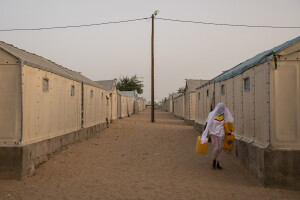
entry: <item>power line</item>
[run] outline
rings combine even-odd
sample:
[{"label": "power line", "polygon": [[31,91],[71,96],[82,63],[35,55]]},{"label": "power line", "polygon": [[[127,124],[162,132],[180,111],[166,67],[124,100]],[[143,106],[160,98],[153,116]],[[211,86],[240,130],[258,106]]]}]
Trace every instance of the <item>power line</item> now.
[{"label": "power line", "polygon": [[[99,23],[89,24],[77,25],[61,26],[51,27],[31,28],[24,28],[4,29],[0,30],[0,32],[21,31],[35,31],[46,30],[57,29],[76,28],[85,27],[96,26],[112,24],[126,23],[150,19],[152,17],[145,17],[147,18],[142,18],[127,20],[115,21]],[[223,23],[205,22],[201,21],[183,20],[164,18],[158,18],[158,17],[154,19],[176,22],[185,23],[203,24],[205,25],[226,26],[237,27],[258,28],[263,28],[284,29],[300,29],[300,27],[294,26],[280,26],[260,25],[254,25],[234,24]]]},{"label": "power line", "polygon": [[161,20],[177,22],[185,23],[189,23],[202,24],[207,25],[224,26],[239,27],[256,28],[266,28],[283,29],[299,29],[300,27],[286,26],[279,26],[261,25],[252,25],[234,24],[221,23],[205,22],[200,21],[182,20],[175,19],[161,18],[155,18]]},{"label": "power line", "polygon": [[131,22],[145,20],[149,19],[152,17],[147,17],[145,18],[133,19],[129,20],[115,21],[109,22],[97,23],[91,24],[77,25],[63,26],[51,27],[33,28],[24,28],[8,29],[4,29],[0,30],[0,32],[18,31],[36,31],[45,30],[58,29],[75,28],[85,27],[96,26],[112,24],[126,23]]}]

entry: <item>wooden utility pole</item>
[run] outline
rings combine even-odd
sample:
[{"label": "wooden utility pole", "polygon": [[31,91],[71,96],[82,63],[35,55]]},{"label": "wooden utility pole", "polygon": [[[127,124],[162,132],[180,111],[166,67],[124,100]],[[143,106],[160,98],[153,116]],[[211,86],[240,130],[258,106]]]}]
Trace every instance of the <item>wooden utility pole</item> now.
[{"label": "wooden utility pole", "polygon": [[152,29],[151,46],[151,58],[152,56],[151,61],[151,122],[154,122],[154,20],[155,14],[152,14]]}]

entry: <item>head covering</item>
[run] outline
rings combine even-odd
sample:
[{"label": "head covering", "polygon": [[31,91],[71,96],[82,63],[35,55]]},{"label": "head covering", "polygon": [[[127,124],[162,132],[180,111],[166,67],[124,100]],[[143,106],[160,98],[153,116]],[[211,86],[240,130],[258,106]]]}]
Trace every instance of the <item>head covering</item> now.
[{"label": "head covering", "polygon": [[207,124],[206,128],[202,134],[201,142],[202,144],[208,141],[207,136],[208,131],[212,128],[213,122],[216,117],[222,114],[224,114],[224,121],[225,123],[229,122],[233,122],[234,120],[234,119],[230,112],[227,108],[224,103],[218,103],[218,104],[212,112],[210,112],[207,120]]}]

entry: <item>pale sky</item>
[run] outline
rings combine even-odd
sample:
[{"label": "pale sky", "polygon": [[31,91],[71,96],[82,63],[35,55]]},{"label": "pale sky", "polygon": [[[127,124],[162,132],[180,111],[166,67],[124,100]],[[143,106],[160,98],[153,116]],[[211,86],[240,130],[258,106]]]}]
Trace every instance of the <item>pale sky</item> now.
[{"label": "pale sky", "polygon": [[[0,29],[49,27],[87,24],[150,17],[155,10],[160,11],[157,17],[208,22],[255,25],[292,26],[300,26],[300,0],[294,0],[218,0],[154,0],[150,1],[138,0],[55,0],[48,1],[34,0],[0,0]],[[155,99],[160,100],[184,85],[186,79],[210,79],[246,60],[262,52],[300,35],[300,29],[275,29],[230,27],[183,23],[155,20]],[[143,79],[145,86],[143,96],[150,101],[151,43],[151,19],[136,22],[79,28],[60,29],[56,30],[30,31],[0,32],[0,40],[32,53],[42,56],[72,70],[78,71],[92,80],[106,80],[116,78],[125,75],[131,76],[135,74]]]}]

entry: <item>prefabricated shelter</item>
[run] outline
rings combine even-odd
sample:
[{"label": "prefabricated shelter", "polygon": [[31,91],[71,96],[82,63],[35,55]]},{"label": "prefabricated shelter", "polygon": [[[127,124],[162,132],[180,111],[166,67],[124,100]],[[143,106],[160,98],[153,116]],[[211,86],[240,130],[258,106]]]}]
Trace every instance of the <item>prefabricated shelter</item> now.
[{"label": "prefabricated shelter", "polygon": [[173,112],[173,94],[169,94],[169,98],[165,98],[162,102],[162,110],[166,111],[167,112]]},{"label": "prefabricated shelter", "polygon": [[109,121],[113,121],[117,119],[118,118],[117,113],[117,94],[116,81],[115,79],[113,80],[105,80],[95,81],[95,82],[107,91],[108,97],[107,108],[108,106],[106,113],[107,111],[107,116],[109,120]]},{"label": "prefabricated shelter", "polygon": [[141,112],[145,110],[146,108],[146,100],[142,97],[138,97],[139,112]]},{"label": "prefabricated shelter", "polygon": [[169,94],[169,96],[167,106],[168,112],[171,112],[172,114],[173,110],[173,94]]},{"label": "prefabricated shelter", "polygon": [[173,94],[174,111],[174,115],[179,118],[184,119],[185,113],[184,114],[185,110],[185,101],[184,94],[182,93],[177,93]]},{"label": "prefabricated shelter", "polygon": [[33,172],[36,165],[46,160],[48,155],[56,151],[60,150],[63,146],[88,137],[106,127],[105,114],[105,103],[104,98],[106,94],[105,90],[89,79],[77,72],[65,68],[37,55],[32,54],[0,41],[0,153],[0,179],[19,179],[28,174]]},{"label": "prefabricated shelter", "polygon": [[138,114],[139,112],[138,96],[136,92],[134,91],[121,91],[128,96],[132,97],[131,98],[128,102],[129,104],[129,108],[130,114]]},{"label": "prefabricated shelter", "polygon": [[131,114],[132,114],[130,110],[131,110],[130,106],[132,101],[131,97],[124,93],[118,90],[117,92],[118,92],[117,100],[118,102],[117,108],[118,118],[120,118],[120,119],[124,117],[129,116]]},{"label": "prefabricated shelter", "polygon": [[266,51],[255,56],[216,77],[197,89],[197,102],[195,127],[203,130],[203,127],[210,110],[219,102],[224,102],[230,111],[234,115],[235,135],[236,139],[234,149],[231,154],[239,159],[246,168],[266,186],[276,186],[300,189],[300,80],[300,37],[298,37],[274,48]]},{"label": "prefabricated shelter", "polygon": [[161,109],[164,111],[168,112],[168,99],[166,98],[162,100],[161,103]]},{"label": "prefabricated shelter", "polygon": [[199,87],[208,81],[209,80],[202,80],[186,79],[185,92],[184,91],[185,105],[185,112],[184,119],[186,123],[193,125],[193,124],[195,120],[196,102],[196,88]]}]

